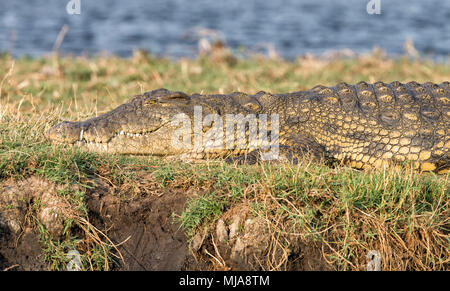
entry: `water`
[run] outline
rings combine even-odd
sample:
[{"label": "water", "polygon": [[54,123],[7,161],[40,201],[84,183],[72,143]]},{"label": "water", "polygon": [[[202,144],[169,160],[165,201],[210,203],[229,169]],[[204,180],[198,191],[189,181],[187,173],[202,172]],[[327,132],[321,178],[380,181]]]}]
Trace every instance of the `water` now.
[{"label": "water", "polygon": [[403,53],[404,42],[410,38],[420,53],[447,58],[450,53],[450,0],[381,0],[381,14],[368,14],[366,10],[367,0],[302,0],[166,0],[81,0],[81,15],[69,15],[66,11],[67,0],[0,0],[0,51],[11,51],[16,56],[30,55],[39,56],[51,51],[58,33],[65,23],[69,29],[60,48],[61,53],[85,54],[94,55],[105,51],[122,56],[128,56],[136,49],[145,49],[154,54],[171,57],[194,56],[197,52],[198,39],[193,32],[198,27],[216,30],[222,32],[227,45],[235,49],[245,47],[256,50],[272,44],[283,57],[292,58],[306,53],[319,54],[324,52],[348,48],[360,53],[371,51],[376,45],[394,56]]}]

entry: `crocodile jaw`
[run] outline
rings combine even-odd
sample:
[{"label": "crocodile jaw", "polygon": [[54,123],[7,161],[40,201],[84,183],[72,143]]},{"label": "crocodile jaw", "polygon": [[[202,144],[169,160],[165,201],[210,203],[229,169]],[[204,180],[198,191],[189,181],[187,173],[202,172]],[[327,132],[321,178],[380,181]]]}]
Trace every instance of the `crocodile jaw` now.
[{"label": "crocodile jaw", "polygon": [[140,131],[136,133],[132,133],[121,130],[114,133],[107,139],[92,138],[92,134],[89,135],[89,129],[85,129],[82,122],[62,122],[50,129],[47,134],[48,138],[58,143],[68,144],[74,146],[82,148],[89,151],[104,153],[130,154],[149,155],[153,155],[158,156],[180,154],[182,151],[173,147],[171,137],[172,137],[174,128],[167,124],[149,131]]},{"label": "crocodile jaw", "polygon": [[161,127],[151,132],[143,133],[127,133],[122,131],[113,135],[108,142],[104,143],[82,140],[75,142],[75,146],[81,147],[90,151],[107,153],[128,154],[149,155],[153,155],[157,156],[178,154],[180,152],[171,146],[171,131],[169,127]]}]

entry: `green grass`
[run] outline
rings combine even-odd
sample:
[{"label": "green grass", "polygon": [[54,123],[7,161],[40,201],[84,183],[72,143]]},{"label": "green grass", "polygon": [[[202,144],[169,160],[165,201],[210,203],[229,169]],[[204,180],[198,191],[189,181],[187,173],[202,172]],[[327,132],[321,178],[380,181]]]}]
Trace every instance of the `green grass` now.
[{"label": "green grass", "polygon": [[[310,164],[291,165],[281,164],[239,166],[220,162],[201,164],[186,164],[148,157],[101,155],[50,143],[44,136],[45,131],[61,120],[91,117],[111,109],[137,94],[160,87],[192,93],[226,93],[238,90],[253,93],[263,90],[275,93],[307,89],[318,84],[331,85],[343,81],[350,83],[361,81],[431,81],[439,83],[450,79],[450,66],[426,60],[388,59],[377,53],[356,58],[324,60],[305,56],[292,62],[261,58],[237,59],[224,51],[192,60],[184,59],[177,61],[160,59],[139,51],[128,59],[113,57],[86,58],[82,57],[15,59],[6,54],[0,56],[0,99],[0,182],[12,178],[19,180],[32,175],[41,176],[66,187],[60,194],[68,199],[79,216],[66,219],[66,237],[58,241],[49,236],[42,224],[37,222],[45,255],[51,269],[62,269],[65,262],[64,253],[82,240],[74,234],[74,230],[84,228],[82,217],[87,217],[86,191],[94,177],[103,176],[116,185],[131,184],[144,173],[150,173],[158,186],[165,191],[173,189],[195,189],[196,195],[187,203],[185,211],[175,219],[191,239],[199,229],[213,230],[214,222],[233,207],[246,204],[254,216],[265,217],[274,231],[283,235],[295,233],[306,241],[312,240],[324,244],[324,256],[338,269],[361,269],[368,249],[377,249],[386,253],[386,266],[391,270],[412,269],[428,270],[449,268],[449,204],[448,175],[422,174],[408,169],[364,172],[342,167],[331,168],[324,165]],[[83,269],[108,269],[114,262],[113,250],[103,242],[84,243]],[[79,191],[68,191],[73,184],[81,187]]]}]

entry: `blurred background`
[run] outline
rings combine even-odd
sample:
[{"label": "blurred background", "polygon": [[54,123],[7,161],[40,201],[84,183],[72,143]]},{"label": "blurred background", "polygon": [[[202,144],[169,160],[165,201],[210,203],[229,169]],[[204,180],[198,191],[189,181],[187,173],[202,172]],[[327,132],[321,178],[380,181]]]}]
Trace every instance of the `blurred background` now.
[{"label": "blurred background", "polygon": [[64,25],[68,28],[59,47],[61,53],[83,54],[94,55],[106,52],[125,57],[130,56],[135,49],[144,49],[155,55],[174,58],[196,56],[200,50],[207,50],[212,41],[220,41],[237,53],[247,50],[269,54],[276,54],[288,59],[308,53],[317,55],[339,50],[363,53],[370,51],[375,47],[381,47],[390,57],[405,53],[405,43],[413,44],[418,54],[447,59],[450,53],[450,0],[380,0],[382,14],[369,14],[366,9],[369,0],[348,0],[344,1],[328,0],[225,0],[221,1],[199,0],[80,0],[80,14],[70,15],[65,9],[70,0],[0,0],[0,51],[9,52],[16,56],[40,56],[52,51],[57,37]]}]

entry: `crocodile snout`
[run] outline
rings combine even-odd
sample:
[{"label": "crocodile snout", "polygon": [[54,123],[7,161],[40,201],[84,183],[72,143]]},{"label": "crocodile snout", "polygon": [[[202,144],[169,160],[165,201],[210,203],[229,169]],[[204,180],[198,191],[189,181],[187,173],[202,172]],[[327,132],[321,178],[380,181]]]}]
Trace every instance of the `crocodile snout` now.
[{"label": "crocodile snout", "polygon": [[49,130],[46,135],[48,138],[54,141],[63,143],[72,144],[81,139],[84,131],[80,123],[81,122],[71,122],[65,121],[56,125]]}]

